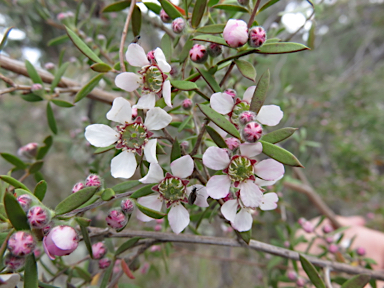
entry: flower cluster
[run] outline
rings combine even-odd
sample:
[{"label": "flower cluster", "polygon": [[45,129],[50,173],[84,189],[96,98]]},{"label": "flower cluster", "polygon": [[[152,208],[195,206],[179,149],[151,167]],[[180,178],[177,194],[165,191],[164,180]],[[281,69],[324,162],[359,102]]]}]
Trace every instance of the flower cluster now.
[{"label": "flower cluster", "polygon": [[223,33],[223,37],[226,42],[229,46],[233,48],[237,48],[243,46],[247,41],[249,45],[256,48],[262,46],[265,42],[267,37],[266,32],[263,27],[259,26],[255,26],[248,30],[248,27],[246,22],[242,20],[233,19],[229,19],[224,29]]}]

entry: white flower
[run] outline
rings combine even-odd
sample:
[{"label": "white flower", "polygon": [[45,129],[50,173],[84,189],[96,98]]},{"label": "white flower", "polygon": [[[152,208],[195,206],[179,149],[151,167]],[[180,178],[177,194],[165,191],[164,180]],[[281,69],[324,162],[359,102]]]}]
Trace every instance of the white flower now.
[{"label": "white flower", "polygon": [[120,96],[113,101],[112,109],[106,115],[107,119],[120,123],[116,130],[104,124],[95,124],[87,126],[85,130],[85,137],[90,144],[97,147],[107,147],[116,143],[116,148],[123,151],[111,160],[111,173],[114,178],[128,178],[132,177],[137,167],[135,156],[135,152],[141,155],[143,150],[147,161],[157,163],[156,150],[157,139],[153,139],[149,140],[153,133],[149,130],[159,130],[167,126],[173,118],[163,110],[157,107],[148,111],[146,117],[144,124],[139,116],[134,122],[132,119],[132,110],[130,102]]},{"label": "white flower", "polygon": [[163,51],[159,48],[154,49],[153,59],[148,60],[147,56],[142,47],[135,43],[131,43],[128,47],[126,54],[126,59],[130,65],[141,68],[138,75],[131,72],[124,72],[119,74],[115,79],[116,86],[126,91],[131,92],[140,87],[142,88],[143,95],[139,100],[137,104],[137,109],[152,109],[155,105],[156,99],[156,95],[163,96],[167,106],[172,107],[171,98],[171,85],[169,80],[167,80],[167,74],[163,74],[171,71],[171,66],[167,63]]}]

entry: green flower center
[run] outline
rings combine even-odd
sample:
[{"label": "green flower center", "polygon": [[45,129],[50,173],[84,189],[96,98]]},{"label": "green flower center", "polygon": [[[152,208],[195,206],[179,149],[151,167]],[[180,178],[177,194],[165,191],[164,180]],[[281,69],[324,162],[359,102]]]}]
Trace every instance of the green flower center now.
[{"label": "green flower center", "polygon": [[117,128],[120,134],[120,138],[117,143],[116,148],[120,149],[124,149],[130,151],[135,151],[141,154],[141,150],[145,145],[148,141],[148,135],[146,127],[141,123],[133,123],[129,124],[127,123],[124,125],[118,126]]},{"label": "green flower center", "polygon": [[186,186],[182,183],[181,179],[174,177],[170,177],[172,178],[166,178],[162,180],[158,186],[159,191],[163,196],[165,200],[169,203],[171,203],[186,199]]},{"label": "green flower center", "polygon": [[234,106],[232,111],[231,118],[232,123],[237,124],[235,125],[240,125],[239,119],[241,114],[245,111],[249,111],[250,109],[250,105],[246,102],[242,101]]},{"label": "green flower center", "polygon": [[139,73],[143,75],[144,90],[147,90],[151,92],[157,93],[161,91],[164,80],[163,74],[161,70],[156,66],[151,65],[153,66],[145,66]]},{"label": "green flower center", "polygon": [[252,166],[251,160],[246,157],[240,156],[238,157],[233,157],[229,165],[228,170],[228,174],[230,178],[233,182],[242,182],[250,178],[254,173],[253,164]]}]

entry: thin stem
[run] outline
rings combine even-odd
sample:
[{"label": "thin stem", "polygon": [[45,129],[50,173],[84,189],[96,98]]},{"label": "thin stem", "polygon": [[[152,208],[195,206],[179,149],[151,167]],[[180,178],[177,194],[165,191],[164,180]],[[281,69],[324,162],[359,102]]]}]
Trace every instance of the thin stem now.
[{"label": "thin stem", "polygon": [[191,153],[189,154],[192,156],[196,154],[200,145],[201,145],[202,139],[204,134],[206,130],[205,127],[210,121],[208,118],[204,123],[204,125],[201,129],[199,135],[198,135],[196,143]]},{"label": "thin stem", "polygon": [[219,85],[221,86],[219,87],[223,86],[224,82],[225,83],[229,76],[235,64],[235,62],[233,61],[228,68],[228,71],[227,69],[226,73],[221,81]]},{"label": "thin stem", "polygon": [[257,0],[257,2],[256,2],[253,10],[248,23],[248,28],[251,28],[253,24],[255,16],[256,16],[257,11],[260,4],[261,0]]},{"label": "thin stem", "polygon": [[125,42],[127,35],[130,21],[132,17],[133,11],[135,7],[136,3],[136,0],[131,0],[130,8],[128,13],[124,27],[121,38],[120,46],[119,51],[120,69],[125,72],[126,72],[125,66],[124,63],[124,48]]}]

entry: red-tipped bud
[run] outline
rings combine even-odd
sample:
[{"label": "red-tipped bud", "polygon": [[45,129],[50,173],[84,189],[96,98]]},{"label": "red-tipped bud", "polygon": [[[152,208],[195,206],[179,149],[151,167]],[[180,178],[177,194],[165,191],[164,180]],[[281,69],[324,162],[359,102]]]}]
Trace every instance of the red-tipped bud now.
[{"label": "red-tipped bud", "polygon": [[107,224],[112,228],[118,230],[124,228],[128,221],[127,216],[123,213],[124,212],[120,209],[115,208],[110,211],[107,216],[106,219]]},{"label": "red-tipped bud", "polygon": [[31,233],[24,231],[19,231],[11,235],[8,241],[8,248],[9,250],[14,256],[21,257],[28,255],[32,253],[36,245],[35,240]]},{"label": "red-tipped bud", "polygon": [[92,252],[94,259],[101,259],[107,252],[107,250],[103,242],[98,242],[92,245]]},{"label": "red-tipped bud", "polygon": [[55,64],[51,62],[48,62],[44,64],[44,68],[48,70],[51,70],[55,68]]},{"label": "red-tipped bud", "polygon": [[34,158],[36,155],[38,147],[38,143],[32,142],[33,143],[29,143],[24,146],[23,146],[18,149],[17,154],[21,157],[27,158],[30,159]]},{"label": "red-tipped bud", "polygon": [[244,125],[250,122],[255,120],[256,116],[256,114],[254,112],[250,111],[245,111],[241,113],[239,117],[239,122],[243,125]]},{"label": "red-tipped bud", "polygon": [[120,208],[121,206],[122,211],[128,215],[132,214],[133,210],[134,210],[134,206],[133,202],[129,199],[123,199],[121,202]]},{"label": "red-tipped bud", "polygon": [[262,46],[265,42],[267,38],[265,29],[264,28],[260,26],[255,26],[257,27],[252,27],[249,31],[249,36],[248,43],[251,47],[255,47],[256,48]]},{"label": "red-tipped bud", "polygon": [[217,57],[217,56],[221,55],[222,51],[222,46],[216,43],[211,43],[208,47],[208,54],[213,58]]},{"label": "red-tipped bud", "polygon": [[62,256],[71,254],[74,250],[78,247],[79,239],[78,235],[74,228],[67,226],[61,225],[63,226],[57,226],[53,228],[49,231],[48,235],[43,238],[43,246],[46,253],[51,260],[55,259],[55,256]]},{"label": "red-tipped bud", "polygon": [[184,99],[182,103],[182,108],[185,110],[190,110],[192,108],[193,104],[192,100],[190,99]]},{"label": "red-tipped bud", "polygon": [[98,175],[94,174],[90,174],[86,179],[86,181],[85,185],[89,187],[91,186],[100,187],[102,183],[102,179]]},{"label": "red-tipped bud", "polygon": [[241,144],[239,139],[235,138],[231,137],[233,138],[227,138],[226,137],[225,142],[227,145],[228,149],[232,150],[232,151],[239,147],[240,145]]},{"label": "red-tipped bud", "polygon": [[301,225],[303,230],[307,233],[311,233],[313,232],[315,227],[314,226],[311,222],[307,221],[305,222]]},{"label": "red-tipped bud", "polygon": [[39,83],[34,83],[31,87],[30,89],[32,92],[43,89],[43,86]]},{"label": "red-tipped bud", "polygon": [[166,23],[170,23],[172,20],[166,12],[162,9],[161,8],[160,14],[160,18],[162,22]]},{"label": "red-tipped bud", "polygon": [[27,215],[29,223],[32,229],[33,228],[39,229],[43,228],[49,223],[50,219],[50,215],[47,209],[40,206],[33,206],[33,207],[29,209]]},{"label": "red-tipped bud", "polygon": [[13,255],[9,253],[5,256],[4,263],[7,267],[8,269],[12,271],[16,271],[22,268],[25,264],[26,258],[24,257],[18,257]]},{"label": "red-tipped bud", "polygon": [[322,228],[323,233],[329,233],[335,230],[333,228],[331,225],[324,225]]},{"label": "red-tipped bud", "polygon": [[296,281],[297,279],[297,273],[293,271],[288,271],[287,276],[291,281]]},{"label": "red-tipped bud", "polygon": [[162,225],[157,224],[156,226],[155,224],[154,230],[158,232],[162,230]]},{"label": "red-tipped bud", "polygon": [[177,18],[172,21],[172,29],[174,33],[179,34],[184,30],[185,26],[185,20],[181,17]]},{"label": "red-tipped bud", "polygon": [[234,19],[229,19],[224,29],[223,33],[223,37],[226,42],[229,46],[233,48],[237,48],[243,46],[248,40],[248,29],[246,21]]},{"label": "red-tipped bud", "polygon": [[329,245],[328,250],[329,252],[333,254],[337,252],[338,252],[339,248],[337,245],[332,243],[332,244]]},{"label": "red-tipped bud", "polygon": [[152,63],[154,60],[155,62],[155,53],[154,55],[155,50],[152,50],[147,53],[147,57],[148,61]]},{"label": "red-tipped bud", "polygon": [[366,252],[365,248],[361,247],[358,247],[356,250],[356,252],[359,256],[363,256],[367,253]]},{"label": "red-tipped bud", "polygon": [[254,143],[258,141],[261,138],[263,130],[260,124],[256,122],[248,122],[244,127],[242,133],[244,140],[249,143]]},{"label": "red-tipped bud", "polygon": [[298,280],[297,278],[296,285],[299,287],[304,287],[305,283],[305,280],[303,278],[299,278]]},{"label": "red-tipped bud", "polygon": [[81,182],[79,182],[75,184],[72,189],[72,193],[75,193],[85,188],[85,185]]},{"label": "red-tipped bud", "polygon": [[99,264],[99,268],[101,269],[105,269],[109,267],[111,264],[111,260],[108,258],[102,258],[104,259],[100,259],[98,263]]},{"label": "red-tipped bud", "polygon": [[138,114],[138,110],[136,106],[137,105],[134,105],[131,110],[132,110],[132,118],[136,118]]},{"label": "red-tipped bud", "polygon": [[198,63],[203,63],[207,60],[208,56],[207,50],[206,50],[205,46],[199,44],[195,44],[191,49],[189,52],[190,57],[193,62]]},{"label": "red-tipped bud", "polygon": [[17,200],[24,211],[27,212],[31,206],[32,200],[31,196],[27,194],[23,194],[18,197]]},{"label": "red-tipped bud", "polygon": [[227,88],[229,89],[227,89],[223,92],[229,95],[233,98],[236,98],[237,96],[237,92],[233,89]]}]

